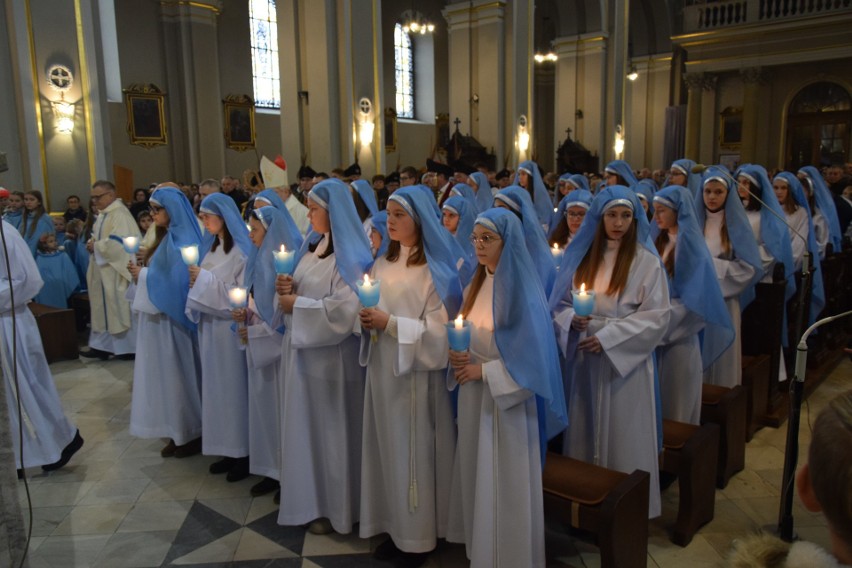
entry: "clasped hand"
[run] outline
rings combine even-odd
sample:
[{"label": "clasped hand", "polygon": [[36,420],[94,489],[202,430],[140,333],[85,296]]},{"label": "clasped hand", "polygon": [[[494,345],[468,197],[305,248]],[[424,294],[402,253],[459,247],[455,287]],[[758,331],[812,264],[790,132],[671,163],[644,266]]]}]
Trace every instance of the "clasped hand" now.
[{"label": "clasped hand", "polygon": [[192,288],[197,278],[197,277],[201,270],[199,266],[195,265],[190,265],[192,266],[188,266],[189,280],[189,287]]},{"label": "clasped hand", "polygon": [[362,308],[359,313],[360,322],[362,327],[368,330],[374,330],[372,329],[382,330],[386,329],[389,318],[389,314],[374,307],[372,308]]},{"label": "clasped hand", "polygon": [[449,361],[454,371],[456,381],[461,385],[468,382],[482,379],[482,365],[469,363],[471,360],[469,351],[462,351],[464,352],[449,350]]}]

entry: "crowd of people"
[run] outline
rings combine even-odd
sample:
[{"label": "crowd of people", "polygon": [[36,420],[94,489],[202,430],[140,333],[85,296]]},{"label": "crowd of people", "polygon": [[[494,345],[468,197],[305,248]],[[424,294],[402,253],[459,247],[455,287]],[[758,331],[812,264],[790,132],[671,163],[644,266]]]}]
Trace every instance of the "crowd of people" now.
[{"label": "crowd of people", "polygon": [[[530,160],[511,171],[433,162],[362,181],[358,164],[326,174],[303,165],[291,186],[283,160],[262,160],[259,170],[190,185],[167,182],[136,191],[126,205],[108,180],[94,183],[87,211],[77,196],[69,197],[65,213],[51,221],[38,190],[6,195],[3,229],[19,242],[13,252],[35,266],[13,304],[22,312],[29,299],[64,308],[74,292],[88,290],[92,327],[85,358],[135,358],[130,433],[141,438],[164,438],[163,458],[202,454],[220,457],[209,469],[233,482],[258,474],[252,496],[274,493],[281,525],[307,525],[313,533],[389,534],[374,556],[408,566],[421,566],[440,538],[464,544],[473,566],[545,566],[541,470],[548,448],[613,470],[650,472],[649,519],[661,514],[658,460],[664,418],[698,424],[702,383],[731,386],[741,383],[740,315],[754,297],[755,285],[780,272],[787,280],[787,298],[796,293],[795,273],[809,257],[814,274],[808,321],[815,322],[825,304],[819,260],[848,246],[852,230],[852,173],[841,166],[772,172],[758,165],[702,167],[685,158],[656,173],[614,160],[599,174],[545,174]],[[83,440],[64,416],[54,388],[40,421],[59,424],[50,451],[29,450],[21,467],[65,465]],[[50,381],[48,368],[22,366],[18,371],[31,383]],[[142,243],[137,252],[127,245],[128,236]]]}]

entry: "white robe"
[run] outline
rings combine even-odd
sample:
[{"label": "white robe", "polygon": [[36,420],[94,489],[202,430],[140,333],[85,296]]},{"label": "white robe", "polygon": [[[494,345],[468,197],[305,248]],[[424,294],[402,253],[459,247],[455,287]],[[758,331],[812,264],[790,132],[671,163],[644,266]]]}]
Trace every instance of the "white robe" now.
[{"label": "white robe", "polygon": [[282,334],[271,328],[254,311],[253,299],[249,306],[251,315],[247,327],[248,343],[244,346],[248,371],[249,470],[253,474],[280,480],[280,440],[279,393],[278,374],[280,365]]},{"label": "white robe", "polygon": [[830,238],[830,234],[827,220],[818,209],[815,209],[812,217],[815,235],[815,239],[819,250],[820,260],[824,260],[826,256],[827,248]]},{"label": "white robe", "polygon": [[[797,272],[801,272],[804,255],[807,249],[807,241],[809,237],[808,213],[801,206],[797,206],[796,210],[792,213],[785,212],[788,225],[788,231],[790,234],[794,265]],[[818,260],[811,258],[811,263],[813,267]]]},{"label": "white robe", "polygon": [[[705,372],[703,382],[710,384],[732,388],[742,383],[741,314],[739,296],[751,282],[755,274],[755,268],[743,260],[724,253],[721,240],[721,227],[725,220],[724,210],[715,213],[707,211],[704,229],[705,240],[711,255],[735,334],[733,342]],[[715,338],[711,335],[704,338],[706,348]]]},{"label": "white robe", "polygon": [[386,331],[377,332],[377,343],[371,343],[371,333],[361,333],[361,364],[367,366],[363,431],[360,536],[366,538],[385,532],[389,533],[397,547],[406,552],[428,552],[436,546],[436,539],[446,535],[447,512],[455,443],[455,432],[449,395],[445,383],[448,349],[446,329],[447,313],[435,288],[427,265],[405,266],[411,249],[402,246],[399,258],[394,264],[381,257],[374,266],[373,276],[381,281],[381,296],[378,308],[394,316],[397,323],[396,338]]},{"label": "white robe", "polygon": [[143,268],[138,277],[137,285],[128,290],[133,309],[138,313],[138,324],[130,423],[130,434],[144,438],[170,438],[179,446],[202,436],[201,418],[200,363],[196,333],[176,323],[151,302],[147,289],[147,268]]},{"label": "white robe", "polygon": [[245,255],[235,244],[227,254],[221,245],[214,251],[207,252],[200,265],[201,270],[188,294],[186,308],[187,317],[198,324],[198,343],[201,360],[202,421],[203,427],[202,450],[204,454],[237,458],[249,456],[248,395],[248,383],[246,359],[240,348],[240,340],[232,330],[231,304],[227,293],[231,287],[242,286],[246,261]]},{"label": "white robe", "polygon": [[[60,459],[62,450],[74,439],[77,429],[66,417],[44,354],[43,346],[36,321],[27,305],[44,285],[29,247],[15,228],[6,221],[2,221],[2,229],[6,235],[11,271],[11,284],[5,268],[5,253],[0,246],[0,350],[5,389],[17,468],[21,468],[21,455],[19,421],[16,392],[20,396],[23,413],[23,467],[34,467],[54,463]],[[15,330],[17,342],[17,387],[13,378],[12,368],[13,336]],[[15,327],[12,320],[12,292],[14,296]]]},{"label": "white robe", "polygon": [[284,525],[300,525],[322,517],[328,518],[336,532],[348,535],[359,518],[360,504],[361,452],[365,371],[359,364],[359,339],[353,334],[360,309],[359,298],[338,273],[335,254],[320,260],[329,238],[327,234],[314,253],[306,253],[297,266],[294,276],[296,300],[292,315],[287,316],[282,352],[282,397],[281,462],[282,484],[278,523]]},{"label": "white robe", "polygon": [[458,389],[458,439],[454,464],[447,541],[464,543],[472,567],[545,567],[544,521],[540,445],[536,401],[532,392],[521,387],[513,380],[500,357],[494,338],[492,303],[494,278],[489,274],[483,283],[472,308],[465,318],[472,324],[470,353],[473,364],[483,364],[485,381],[472,381],[460,386],[451,378],[449,386]]},{"label": "white robe", "polygon": [[[565,307],[557,311],[555,321],[559,335],[559,344],[572,370],[568,400],[569,425],[565,432],[563,452],[570,457],[626,473],[639,469],[650,472],[649,519],[661,515],[661,502],[659,489],[658,438],[654,384],[653,353],[667,330],[670,308],[668,285],[659,259],[638,244],[625,289],[615,297],[606,294],[617,253],[617,242],[608,240],[608,247],[592,288],[596,291],[594,312],[586,332],[580,333],[570,328],[574,312],[570,290],[563,301]],[[577,352],[576,345],[580,339],[593,335],[597,337],[603,349],[602,353]]]}]

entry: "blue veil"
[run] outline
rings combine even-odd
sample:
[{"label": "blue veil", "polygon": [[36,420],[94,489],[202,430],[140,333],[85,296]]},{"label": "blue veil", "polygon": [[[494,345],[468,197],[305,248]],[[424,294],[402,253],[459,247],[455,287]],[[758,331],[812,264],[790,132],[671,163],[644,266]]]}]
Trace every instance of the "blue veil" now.
[{"label": "blue veil", "polygon": [[[818,245],[816,240],[811,212],[802,185],[796,176],[789,172],[781,172],[775,176],[775,179],[781,179],[786,182],[789,190],[793,195],[797,205],[803,208],[807,214],[808,222],[807,249],[811,256],[811,264],[813,268],[812,277],[812,297],[810,305],[809,325],[814,323],[825,306],[826,302]],[[790,238],[800,238],[791,233]]]},{"label": "blue veil", "polygon": [[590,207],[594,196],[586,189],[577,189],[562,198],[553,217],[550,230],[547,237],[550,238],[563,217],[565,216],[568,208],[575,206],[584,207],[587,211]]},{"label": "blue veil", "polygon": [[639,182],[631,167],[625,160],[614,160],[606,165],[605,172],[620,175],[624,180],[628,187],[633,187]]},{"label": "blue veil", "polygon": [[376,214],[379,210],[378,205],[374,191],[370,183],[363,179],[359,179],[351,182],[350,184],[355,190],[361,198],[365,205],[369,211],[371,216]]},{"label": "blue veil", "polygon": [[[265,200],[266,202],[280,210],[286,211],[286,205],[276,191],[272,189],[264,189],[256,195],[255,202],[259,199]],[[264,205],[255,206],[259,208]]]},{"label": "blue veil", "polygon": [[442,218],[442,212],[439,206],[435,197],[435,193],[432,189],[425,185],[421,184],[408,187],[413,187],[419,190],[426,196],[431,198],[431,202],[427,201],[429,203],[431,203],[432,207],[437,219],[440,221]]},{"label": "blue veil", "polygon": [[568,415],[557,349],[546,296],[538,285],[527,277],[534,269],[532,257],[528,253],[521,223],[509,210],[491,209],[476,218],[476,223],[500,235],[503,241],[503,248],[494,276],[493,313],[495,341],[506,369],[518,385],[535,393],[538,415],[542,464],[545,458],[547,441],[565,429],[568,423]]},{"label": "blue veil", "polygon": [[461,196],[453,195],[444,202],[443,209],[448,209],[459,216],[458,226],[454,237],[456,241],[468,257],[473,268],[478,264],[473,246],[469,238],[472,232],[476,216],[475,203]]},{"label": "blue veil", "polygon": [[[224,193],[213,193],[204,198],[199,207],[200,212],[217,215],[222,218],[228,231],[232,237],[235,245],[239,248],[246,257],[250,256],[255,248],[250,239],[246,225],[233,199]],[[210,250],[216,239],[214,235],[204,231],[199,249],[199,261],[203,259]]]},{"label": "blue veil", "polygon": [[396,191],[388,198],[404,208],[420,228],[422,233],[422,243],[434,285],[448,313],[450,319],[455,319],[462,304],[462,286],[457,267],[460,250],[452,237],[433,213],[437,207],[434,198],[430,199],[429,195],[417,186],[409,186]]},{"label": "blue veil", "polygon": [[540,171],[536,163],[528,159],[520,164],[515,176],[514,185],[520,187],[519,178],[521,170],[527,172],[531,178],[533,185],[532,191],[527,195],[534,195],[534,199],[530,199],[538,218],[540,224],[547,224],[550,220],[552,212],[552,199],[544,184]]},{"label": "blue veil", "polygon": [[565,182],[569,183],[571,185],[576,189],[581,189],[585,190],[590,191],[590,188],[588,180],[585,175],[579,174],[574,174],[566,173],[561,175],[558,179],[558,183]]},{"label": "blue veil", "polygon": [[152,256],[147,271],[147,280],[148,294],[152,303],[175,322],[190,331],[195,331],[197,326],[186,317],[185,310],[189,287],[189,274],[182,259],[180,248],[191,245],[200,246],[202,237],[197,219],[188,200],[180,190],[169,185],[155,189],[149,201],[165,208],[170,220],[167,233]]},{"label": "blue veil", "polygon": [[253,295],[258,312],[262,319],[268,324],[272,323],[276,306],[275,280],[277,276],[274,265],[273,251],[278,251],[283,243],[288,251],[299,251],[303,242],[303,238],[293,220],[286,211],[282,211],[272,205],[252,210],[252,215],[259,220],[267,232],[259,248],[254,247],[247,261],[245,276],[245,285],[249,290],[253,290]]},{"label": "blue veil", "polygon": [[476,185],[476,190],[475,199],[477,206],[478,212],[482,212],[492,207],[493,197],[491,186],[487,176],[483,172],[476,171],[468,177],[472,178]]},{"label": "blue veil", "polygon": [[693,197],[697,202],[702,189],[702,175],[699,173],[693,173],[691,169],[697,165],[693,160],[682,158],[674,161],[671,166],[671,169],[675,169],[686,175],[687,179],[687,188],[693,193]]},{"label": "blue veil", "polygon": [[389,242],[387,230],[387,213],[385,209],[377,213],[370,218],[371,225],[381,236],[381,243],[379,248],[375,254],[375,258],[378,258],[386,254]]},{"label": "blue veil", "polygon": [[[754,285],[762,278],[763,268],[758,246],[742,203],[738,196],[734,181],[727,169],[721,166],[710,166],[703,172],[702,187],[710,180],[715,180],[725,185],[728,191],[724,207],[725,215],[725,223],[729,236],[729,241],[735,257],[743,260],[755,269],[755,276],[740,296],[741,311],[755,298]],[[706,218],[706,211],[703,196],[700,192],[696,200],[696,219],[703,235]]]},{"label": "blue veil", "polygon": [[[716,274],[714,264],[703,235],[703,229],[699,227],[695,214],[695,207],[690,189],[675,185],[666,187],[655,195],[653,200],[677,212],[677,233],[674,274],[671,280],[671,295],[675,298],[680,298],[688,310],[700,316],[705,323],[704,334],[713,334],[719,341],[709,342],[719,348],[713,352],[708,349],[702,348],[703,367],[705,371],[733,342],[735,335],[733,327]],[[654,240],[660,231],[655,222],[651,226],[651,235]]]},{"label": "blue veil", "polygon": [[450,196],[458,196],[463,198],[469,201],[475,208],[476,206],[476,195],[473,189],[469,185],[460,183],[453,185],[450,191]]},{"label": "blue veil", "polygon": [[[336,265],[341,276],[352,289],[357,292],[357,285],[374,261],[370,247],[370,243],[366,235],[348,188],[341,180],[329,179],[321,182],[312,188],[307,197],[328,211]],[[302,248],[303,255],[309,242],[318,242],[319,238],[308,236]],[[318,235],[313,231],[310,235]]]},{"label": "blue veil", "polygon": [[807,177],[812,182],[815,204],[827,221],[830,236],[829,241],[832,244],[834,252],[841,252],[843,235],[841,231],[836,207],[832,195],[819,171],[814,166],[805,166],[799,170],[799,174]]},{"label": "blue veil", "polygon": [[522,186],[510,186],[498,192],[494,198],[495,202],[499,201],[506,204],[513,212],[520,215],[527,247],[546,295],[550,293],[556,277],[556,267],[552,254],[549,249],[545,233],[537,217],[528,193]]}]

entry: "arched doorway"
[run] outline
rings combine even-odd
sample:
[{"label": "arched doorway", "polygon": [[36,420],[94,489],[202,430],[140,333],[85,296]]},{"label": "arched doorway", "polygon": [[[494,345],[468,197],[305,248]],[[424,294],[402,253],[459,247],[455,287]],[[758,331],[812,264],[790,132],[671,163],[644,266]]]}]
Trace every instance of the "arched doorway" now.
[{"label": "arched doorway", "polygon": [[794,171],[805,165],[822,166],[849,161],[850,151],[850,133],[852,133],[852,97],[842,86],[831,82],[817,82],[804,87],[794,98],[789,107],[787,124],[786,169]]}]

